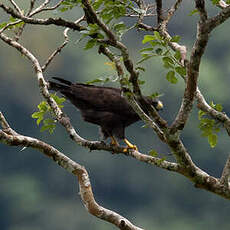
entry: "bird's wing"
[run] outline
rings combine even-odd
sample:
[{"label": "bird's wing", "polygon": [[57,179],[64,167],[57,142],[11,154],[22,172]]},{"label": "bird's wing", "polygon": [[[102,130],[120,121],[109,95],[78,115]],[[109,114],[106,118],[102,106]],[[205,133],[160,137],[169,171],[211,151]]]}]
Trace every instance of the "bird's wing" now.
[{"label": "bird's wing", "polygon": [[135,113],[124,97],[121,96],[121,90],[117,88],[97,86],[84,84],[78,84],[80,83],[73,84],[69,81],[59,78],[53,78],[61,83],[52,82],[54,81],[49,81],[49,86],[51,90],[58,91],[64,95],[68,99],[80,110],[89,109],[97,111],[109,112],[117,114],[121,114],[124,116],[134,115]]},{"label": "bird's wing", "polygon": [[[89,109],[89,107],[98,111],[107,111],[119,114],[124,113],[127,111],[133,111],[129,104],[127,102],[125,98],[121,96],[121,92],[119,89],[107,87],[100,87],[81,84],[75,84],[70,87],[71,89],[70,94],[71,92],[72,101],[70,97],[71,102],[77,106],[78,108],[78,103],[86,105]],[[66,95],[67,97],[71,95]]]}]

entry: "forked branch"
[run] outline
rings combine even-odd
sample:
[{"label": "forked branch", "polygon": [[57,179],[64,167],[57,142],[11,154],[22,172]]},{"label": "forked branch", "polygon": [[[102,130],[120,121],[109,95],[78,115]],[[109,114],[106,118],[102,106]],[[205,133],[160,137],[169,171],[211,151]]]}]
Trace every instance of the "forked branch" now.
[{"label": "forked branch", "polygon": [[[21,135],[12,130],[1,112],[0,113],[0,124],[3,129],[0,129],[0,142],[4,143],[11,146],[19,146],[28,147],[36,149],[46,156],[50,158],[64,169],[78,177],[78,181],[80,190],[80,195],[85,207],[89,213],[101,219],[113,224],[122,230],[144,230],[134,225],[128,220],[114,211],[105,208],[98,204],[95,200],[89,176],[87,170],[83,166],[76,162],[72,160],[64,154],[59,151],[52,146],[38,139]],[[9,129],[11,130],[9,133]]]}]

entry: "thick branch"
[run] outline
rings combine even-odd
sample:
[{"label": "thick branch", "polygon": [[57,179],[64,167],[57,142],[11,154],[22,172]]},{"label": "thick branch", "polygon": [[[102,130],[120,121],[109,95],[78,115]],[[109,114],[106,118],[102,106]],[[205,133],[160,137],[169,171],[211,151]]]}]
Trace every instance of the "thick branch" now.
[{"label": "thick branch", "polygon": [[[69,172],[77,176],[79,184],[80,192],[81,197],[86,209],[88,210],[88,212],[97,217],[113,224],[122,230],[144,230],[140,228],[133,225],[132,223],[122,216],[113,211],[112,211],[101,206],[95,201],[88,173],[84,167],[72,160],[62,153],[50,145],[37,139],[25,136],[19,135],[20,134],[15,135],[7,134],[4,130],[0,130],[0,142],[13,146],[19,146],[30,147],[38,150],[42,153],[50,158],[63,168]],[[0,112],[0,123],[5,127],[9,127],[5,119]]]},{"label": "thick branch", "polygon": [[195,0],[196,8],[198,11],[200,15],[200,19],[202,23],[203,22],[204,23],[207,19],[208,18],[207,13],[205,6],[205,0]]},{"label": "thick branch", "polygon": [[183,175],[192,181],[195,185],[195,187],[204,189],[219,195],[229,200],[230,200],[230,188],[223,185],[220,180],[216,178],[209,175],[201,169],[195,165],[185,147],[180,139],[175,134],[171,135],[169,132],[167,135],[168,146],[169,145],[176,158],[179,165],[179,169],[180,169],[179,173]]},{"label": "thick branch", "polygon": [[163,20],[163,13],[162,4],[162,0],[156,0],[156,5],[157,19],[157,24],[160,25]]},{"label": "thick branch", "polygon": [[176,118],[172,125],[171,129],[172,133],[174,133],[178,131],[183,129],[188,119],[192,109],[194,101],[196,91],[197,87],[197,82],[199,74],[199,69],[202,55],[203,55],[208,42],[209,37],[209,33],[204,23],[199,22],[197,28],[197,39],[193,47],[189,62],[187,65],[187,77],[186,86],[181,106]]},{"label": "thick branch", "polygon": [[230,5],[229,5],[225,7],[224,7],[222,11],[220,13],[213,17],[207,20],[206,25],[209,31],[210,32],[218,26],[226,21],[230,16]]}]

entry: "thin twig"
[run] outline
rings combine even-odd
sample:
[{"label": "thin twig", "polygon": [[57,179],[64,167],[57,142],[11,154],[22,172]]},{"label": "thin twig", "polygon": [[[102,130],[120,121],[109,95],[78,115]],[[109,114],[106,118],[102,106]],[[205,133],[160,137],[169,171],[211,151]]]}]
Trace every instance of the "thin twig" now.
[{"label": "thin twig", "polygon": [[[42,71],[44,72],[48,66],[55,57],[55,56],[61,52],[64,47],[68,44],[69,40],[68,34],[69,28],[66,28],[63,33],[64,35],[65,40],[64,41],[54,52],[50,55],[45,63],[42,67]],[[83,16],[74,22],[77,24],[79,24],[84,18],[84,16]]]},{"label": "thin twig", "polygon": [[164,20],[167,25],[168,23],[171,19],[173,15],[174,15],[176,11],[180,6],[183,0],[177,0],[173,6],[172,4],[172,6],[169,10],[167,14],[167,15]]},{"label": "thin twig", "polygon": [[31,12],[30,16],[32,16],[41,12],[46,11],[51,11],[57,9],[61,4],[64,0],[60,0],[58,3],[51,7],[44,7],[49,3],[45,3],[48,1],[46,1],[36,9],[35,10]]},{"label": "thin twig", "polygon": [[26,23],[30,24],[45,25],[53,25],[70,28],[71,29],[79,31],[85,30],[87,29],[83,26],[78,25],[71,21],[65,20],[61,18],[53,18],[41,19],[37,19],[25,16],[18,13],[11,8],[4,5],[5,4],[0,3],[0,8],[1,8],[6,12],[12,16],[20,19]]},{"label": "thin twig", "polygon": [[200,91],[198,87],[196,93],[197,104],[197,107],[203,111],[207,113],[212,117],[218,121],[222,122],[229,136],[230,136],[230,118],[224,113],[216,110],[209,105],[206,101],[204,97]]},{"label": "thin twig", "polygon": [[18,13],[22,15],[23,13],[19,6],[13,1],[15,0],[9,0],[14,7],[17,11]]}]

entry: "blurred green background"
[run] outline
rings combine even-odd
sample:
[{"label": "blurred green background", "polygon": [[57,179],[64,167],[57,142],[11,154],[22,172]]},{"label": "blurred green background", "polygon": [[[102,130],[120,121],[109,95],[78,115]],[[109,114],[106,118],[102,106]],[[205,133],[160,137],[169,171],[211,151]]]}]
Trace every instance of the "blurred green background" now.
[{"label": "blurred green background", "polygon": [[[31,117],[41,99],[36,78],[29,61],[12,48],[0,41],[0,108],[13,128],[19,133],[38,138],[54,146],[74,160],[85,166],[89,172],[96,200],[102,205],[118,212],[145,229],[172,230],[230,229],[229,215],[230,211],[230,202],[208,192],[194,188],[193,184],[184,177],[137,161],[122,155],[113,155],[107,152],[96,151],[90,152],[72,142],[63,128],[59,124],[52,135],[45,132],[40,132],[35,122]],[[76,178],[37,151],[28,148],[23,151],[19,148],[6,146],[0,143],[0,230],[46,230],[50,229],[63,230],[81,229],[108,230],[117,228],[96,218],[87,213],[80,199],[78,192],[78,184]],[[229,35],[229,20],[212,33],[208,47],[202,62],[199,82],[200,88],[208,102],[213,101],[222,104],[226,113],[230,114],[229,89],[230,54]],[[95,50],[83,51],[85,42],[76,43],[80,35],[76,32],[70,32],[71,41],[68,45],[49,67],[45,73],[46,80],[56,76],[79,82],[84,82],[98,78],[116,75],[109,66],[104,63],[109,61]],[[229,153],[229,138],[224,131],[220,132],[217,146],[213,150],[209,145],[206,139],[202,138],[199,131],[197,117],[198,111],[195,106],[192,115],[182,135],[183,140],[195,163],[210,174],[217,177],[221,175],[222,168]],[[161,98],[165,107],[161,115],[171,123],[179,108],[184,85],[181,79],[177,85],[171,85],[165,78],[166,72],[161,66],[161,61],[157,59],[152,59],[145,64],[146,70],[140,77],[148,83],[143,86],[143,92],[147,95],[157,91],[165,95]],[[39,59],[42,64],[55,48],[63,41],[62,28],[33,26],[28,25],[22,37],[23,44],[32,51]],[[182,8],[178,11],[169,25],[169,29],[172,34],[182,36],[181,44],[186,44],[190,53],[196,30],[197,15],[189,16],[190,11],[194,9],[192,1],[185,1]],[[170,160],[174,160],[169,154],[168,147],[161,143],[151,129],[142,128],[143,123],[139,122],[126,129],[128,139],[137,145],[140,151],[144,153],[154,149]],[[81,136],[91,140],[99,140],[98,128],[93,125],[83,122],[78,111],[67,101],[63,110],[71,117],[72,123]],[[125,36],[124,41],[130,49],[130,53],[134,60],[140,58],[136,49],[142,47],[141,41],[144,33],[131,31]],[[63,14],[65,18],[76,18],[81,14],[76,9]],[[0,11],[1,19],[5,18],[3,11]],[[219,10],[212,10],[211,15],[215,14]],[[22,5],[29,1],[21,1]],[[116,83],[111,84],[116,87]]]}]

